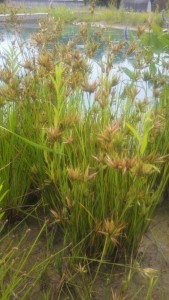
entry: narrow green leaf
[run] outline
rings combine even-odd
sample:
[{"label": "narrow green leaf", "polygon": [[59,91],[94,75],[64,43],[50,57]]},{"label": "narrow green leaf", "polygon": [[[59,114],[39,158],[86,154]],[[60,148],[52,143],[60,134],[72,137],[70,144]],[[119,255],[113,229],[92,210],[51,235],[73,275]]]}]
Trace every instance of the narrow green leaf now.
[{"label": "narrow green leaf", "polygon": [[[26,138],[19,135],[14,132],[13,132],[6,128],[2,126],[0,126],[0,129],[4,130],[10,133],[23,141],[28,144],[35,148],[39,149],[40,150],[45,150],[49,152],[54,152],[54,150],[50,148],[43,145],[38,144]],[[57,153],[60,154],[62,153]]]},{"label": "narrow green leaf", "polygon": [[127,68],[126,67],[122,67],[123,72],[124,72],[131,80],[133,77],[134,72],[133,72]]},{"label": "narrow green leaf", "polygon": [[147,133],[145,134],[144,135],[141,142],[140,151],[141,156],[145,151],[147,147],[148,139],[148,134]]},{"label": "narrow green leaf", "polygon": [[126,121],[126,125],[137,139],[140,143],[140,137],[138,133],[135,128],[128,123]]}]

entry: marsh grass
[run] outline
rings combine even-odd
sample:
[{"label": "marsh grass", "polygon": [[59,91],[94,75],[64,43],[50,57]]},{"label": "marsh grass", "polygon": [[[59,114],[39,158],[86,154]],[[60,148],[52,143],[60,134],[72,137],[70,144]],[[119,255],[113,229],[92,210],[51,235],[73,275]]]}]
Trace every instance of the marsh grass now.
[{"label": "marsh grass", "polygon": [[[96,6],[92,15],[90,12],[90,7],[80,7],[80,10],[75,8],[68,8],[64,6],[54,7],[41,7],[41,13],[46,12],[55,17],[57,20],[60,19],[66,22],[78,21],[79,22],[105,22],[110,25],[121,25],[127,26],[125,25],[135,26],[146,23],[148,18],[152,18],[153,22],[161,26],[163,22],[162,20],[161,13],[157,10],[150,14],[146,12],[142,12],[126,11],[122,8],[118,10],[113,6],[110,5],[108,8],[104,8]],[[17,13],[34,13],[39,12],[39,7],[31,7],[33,8],[14,6],[9,6],[2,4],[0,6],[0,12],[5,14],[6,13],[10,13],[14,16]]]},{"label": "marsh grass", "polygon": [[162,19],[161,15],[162,14],[157,11],[153,13],[150,14],[146,12],[141,12],[143,13],[132,11],[128,12],[123,9],[122,8],[118,10],[114,7],[113,6],[109,6],[109,8],[100,8],[102,7],[97,8],[97,6],[96,6],[93,14],[90,13],[90,9],[81,7],[80,11],[75,9],[59,8],[52,8],[51,12],[57,19],[60,18],[60,11],[62,11],[64,21],[65,20],[83,22],[105,22],[105,24],[114,25],[127,26],[125,25],[131,26],[135,26],[139,25],[144,24],[146,23],[148,18],[151,18],[153,22],[159,25],[163,24],[162,23]]},{"label": "marsh grass", "polygon": [[[3,227],[3,234],[1,234],[1,243],[0,250],[1,256],[0,269],[1,273],[0,280],[0,293],[1,299],[11,299],[12,296],[15,299],[29,299],[38,293],[39,297],[43,297],[46,289],[48,289],[48,293],[52,298],[50,290],[52,286],[52,296],[57,287],[53,288],[52,280],[46,282],[49,272],[55,279],[55,284],[59,285],[62,279],[59,276],[59,272],[55,270],[56,263],[60,258],[67,251],[68,247],[64,248],[62,244],[58,244],[56,250],[49,251],[45,237],[48,230],[49,220],[37,219],[32,223],[32,216],[35,220],[35,212],[34,208],[29,211],[29,216],[27,216],[20,222],[11,227],[11,225],[6,223],[5,226],[5,231]],[[31,224],[29,228],[27,222]],[[2,228],[2,223],[0,223],[0,228]],[[39,225],[35,224],[39,222]]]},{"label": "marsh grass", "polygon": [[[50,215],[55,225],[59,227],[64,237],[64,246],[69,248],[70,257],[66,270],[61,267],[62,279],[58,290],[58,294],[67,281],[70,261],[79,263],[82,271],[84,262],[90,271],[89,259],[97,263],[90,269],[94,283],[105,261],[114,263],[120,259],[135,256],[141,239],[151,220],[154,211],[168,183],[168,134],[169,130],[168,119],[168,61],[163,57],[158,56],[158,61],[163,67],[163,73],[158,68],[156,58],[153,54],[157,40],[161,40],[163,46],[169,35],[164,36],[160,30],[152,26],[153,35],[144,34],[142,28],[138,28],[138,41],[123,41],[115,44],[109,41],[99,32],[100,41],[107,44],[106,58],[101,75],[94,82],[90,81],[91,68],[90,61],[97,51],[97,41],[90,38],[90,28],[83,24],[79,30],[79,36],[65,44],[60,43],[59,38],[62,32],[63,26],[62,22],[51,17],[40,22],[40,28],[38,34],[33,34],[32,39],[37,48],[37,53],[33,58],[21,51],[23,59],[21,68],[17,68],[17,56],[10,60],[10,52],[4,57],[0,74],[1,84],[1,105],[0,112],[1,120],[0,131],[1,179],[4,191],[8,191],[1,202],[2,211],[10,211],[10,218],[15,222],[26,205],[30,206],[36,203],[43,205],[46,216]],[[120,51],[124,51],[126,57],[134,54],[135,73],[125,69],[130,78],[130,83],[120,93],[116,87],[121,79],[111,74],[115,59]],[[156,90],[152,103],[147,99],[137,100],[139,77],[145,78],[145,69],[148,65],[148,75],[145,80],[151,80],[152,89]],[[17,275],[27,259],[27,255],[20,263],[18,271],[14,273],[15,285],[17,281]],[[75,46],[80,39],[84,44],[84,54]],[[149,295],[155,282],[154,276],[150,282]],[[4,291],[9,295],[15,286],[11,285],[10,290]],[[28,254],[32,251],[33,243]],[[69,291],[71,296],[71,290],[67,284]],[[94,100],[90,101],[93,94]],[[149,22],[147,26],[153,25]]]}]

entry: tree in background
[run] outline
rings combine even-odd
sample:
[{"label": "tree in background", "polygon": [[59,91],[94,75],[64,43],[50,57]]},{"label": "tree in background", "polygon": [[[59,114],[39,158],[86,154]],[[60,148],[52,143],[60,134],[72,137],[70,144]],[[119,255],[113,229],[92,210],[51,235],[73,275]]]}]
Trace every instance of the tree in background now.
[{"label": "tree in background", "polygon": [[[160,11],[163,9],[167,9],[169,6],[169,0],[150,0],[151,4],[152,10],[153,11],[158,7]],[[117,8],[118,10],[120,6],[120,5],[122,1],[123,0],[96,0],[96,4],[105,6],[109,6],[111,4]],[[133,0],[133,2],[135,2],[138,0]],[[86,1],[88,0],[84,0]]]},{"label": "tree in background", "polygon": [[110,4],[119,9],[121,1],[122,0],[98,0],[95,2],[99,5],[106,6],[108,7]]},{"label": "tree in background", "polygon": [[159,10],[166,9],[167,8],[169,3],[168,2],[167,0],[157,0],[157,4],[159,8]]}]

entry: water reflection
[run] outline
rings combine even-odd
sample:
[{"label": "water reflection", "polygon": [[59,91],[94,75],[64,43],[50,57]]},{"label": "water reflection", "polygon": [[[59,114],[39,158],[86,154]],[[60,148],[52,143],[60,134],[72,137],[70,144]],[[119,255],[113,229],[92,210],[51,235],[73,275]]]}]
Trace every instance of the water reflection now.
[{"label": "water reflection", "polygon": [[[1,59],[0,63],[2,64],[4,51],[10,51],[15,44],[15,49],[18,49],[18,54],[20,65],[22,62],[22,57],[23,56],[19,55],[20,43],[23,44],[24,41],[29,42],[32,33],[38,32],[38,23],[23,23],[22,26],[17,28],[17,31],[12,29],[10,26],[1,25],[0,27],[1,45],[0,49],[1,55]],[[124,86],[131,84],[131,80],[124,71],[125,67],[134,73],[133,58],[126,58],[125,53],[122,51],[117,54],[111,71],[110,76],[116,75],[120,78],[120,82],[116,88],[116,95],[121,98],[123,95]],[[89,80],[91,81],[98,80],[103,74],[102,69],[100,63],[105,63],[106,59],[106,45],[104,41],[100,45],[94,58],[89,60],[92,70]],[[151,100],[153,97],[153,93],[152,89],[151,84],[149,84],[141,78],[135,83],[138,89],[138,93],[137,98],[143,100],[146,96]],[[79,32],[79,27],[75,25],[67,25],[64,29],[60,41],[66,44],[70,40],[78,36]],[[124,34],[123,30],[108,28],[103,32],[107,39],[115,43],[116,43],[124,39]],[[33,44],[28,47],[28,43],[26,43],[24,50],[24,54],[36,56],[37,50]],[[84,46],[82,40],[75,46],[83,52],[84,50]],[[96,40],[97,38],[96,32],[99,30],[95,28],[96,29],[92,29],[91,33]],[[92,101],[94,96],[90,96]],[[145,68],[141,72],[145,71],[147,69]],[[158,67],[160,71],[160,66],[158,66]],[[19,72],[23,72],[22,70]]]}]

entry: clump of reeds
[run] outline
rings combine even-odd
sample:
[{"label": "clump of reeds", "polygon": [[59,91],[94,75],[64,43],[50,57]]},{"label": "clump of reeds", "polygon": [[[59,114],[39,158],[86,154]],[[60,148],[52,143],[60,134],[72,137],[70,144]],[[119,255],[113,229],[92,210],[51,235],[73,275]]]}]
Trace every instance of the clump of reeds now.
[{"label": "clump of reeds", "polygon": [[[22,62],[19,62],[19,57],[15,48],[12,56],[8,53],[0,72],[1,83],[1,126],[0,149],[2,166],[1,171],[1,176],[5,190],[9,190],[2,204],[10,213],[12,218],[16,217],[21,207],[28,205],[38,191],[37,201],[43,200],[45,204],[63,230],[65,243],[71,243],[72,247],[71,251],[74,256],[89,256],[103,259],[123,256],[135,252],[150,221],[154,210],[168,182],[168,98],[167,73],[162,77],[158,72],[152,52],[151,44],[145,47],[146,37],[140,27],[138,36],[143,38],[138,41],[122,42],[114,44],[107,40],[107,52],[100,78],[93,82],[89,80],[91,69],[89,61],[96,53],[99,43],[91,39],[86,28],[81,28],[76,39],[65,44],[60,43],[59,38],[62,32],[63,24],[51,18],[40,23],[40,29],[37,34],[33,34],[32,39],[37,46],[38,54],[32,57],[22,52]],[[127,56],[135,54],[136,71],[124,70],[130,78],[130,82],[120,95],[116,89],[120,82],[120,77],[111,74],[115,59],[121,50]],[[152,88],[158,89],[159,93],[154,93],[153,103],[150,107],[148,99],[138,100],[138,80],[142,77],[147,80],[154,78],[152,84]],[[85,42],[85,50],[82,54],[76,47],[76,42],[81,39]],[[149,77],[144,72],[149,60]],[[167,62],[163,59],[163,68],[167,68]],[[90,104],[91,96],[94,92],[94,102]],[[89,104],[87,107],[85,95],[88,95]],[[98,35],[100,42],[104,41],[102,35]],[[20,64],[22,69],[17,68]]]}]

